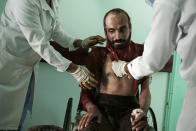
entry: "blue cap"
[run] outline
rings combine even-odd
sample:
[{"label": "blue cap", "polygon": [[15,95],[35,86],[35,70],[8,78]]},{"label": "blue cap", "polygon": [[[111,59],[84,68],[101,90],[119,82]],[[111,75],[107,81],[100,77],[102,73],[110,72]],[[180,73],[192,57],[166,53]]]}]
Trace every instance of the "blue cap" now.
[{"label": "blue cap", "polygon": [[156,0],[145,0],[147,4],[151,6],[152,7],[155,1]]}]

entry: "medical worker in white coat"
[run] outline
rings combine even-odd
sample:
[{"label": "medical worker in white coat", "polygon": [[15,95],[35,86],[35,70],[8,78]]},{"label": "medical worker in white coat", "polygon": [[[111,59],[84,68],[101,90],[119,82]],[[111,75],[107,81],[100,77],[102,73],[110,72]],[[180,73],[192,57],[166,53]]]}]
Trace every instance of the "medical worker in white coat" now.
[{"label": "medical worker in white coat", "polygon": [[180,69],[180,73],[182,77],[187,83],[187,90],[185,94],[184,100],[184,104],[180,115],[178,119],[176,131],[196,131],[196,0],[147,0],[153,6],[154,10],[154,14],[152,20],[151,26],[151,30],[145,42],[144,47],[144,51],[142,56],[135,59],[129,63],[122,61],[117,62],[113,62],[113,69],[115,74],[120,77],[129,73],[136,79],[140,79],[145,76],[149,75],[158,71],[162,68],[169,59],[174,50],[178,53],[181,59]]},{"label": "medical worker in white coat", "polygon": [[70,61],[61,56],[50,44],[49,41],[53,40],[59,43],[64,47],[74,50],[80,47],[88,47],[95,44],[97,41],[95,37],[89,37],[83,40],[75,39],[71,37],[64,33],[60,25],[58,16],[59,4],[59,0],[7,0],[6,6],[1,18],[0,25],[0,130],[20,130],[22,124],[25,118],[25,115],[28,109],[31,111],[32,107],[34,88],[36,81],[40,59],[42,58],[48,63],[53,66],[57,68],[58,71],[63,72],[68,71],[79,83],[83,82],[84,85],[91,88],[97,83],[85,67],[75,65]]}]

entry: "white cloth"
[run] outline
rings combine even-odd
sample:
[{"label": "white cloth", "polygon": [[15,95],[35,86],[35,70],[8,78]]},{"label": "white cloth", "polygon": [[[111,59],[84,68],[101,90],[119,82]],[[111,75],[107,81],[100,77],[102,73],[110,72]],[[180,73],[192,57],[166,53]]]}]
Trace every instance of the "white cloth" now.
[{"label": "white cloth", "polygon": [[112,68],[117,77],[124,77],[122,76],[127,75],[127,73],[126,73],[124,68],[127,63],[127,62],[119,60],[117,61],[113,61],[112,64]]},{"label": "white cloth", "polygon": [[196,104],[195,99],[196,101],[196,87],[188,87],[186,93],[185,92],[184,102],[181,114],[180,114],[177,124],[176,131],[196,131]]},{"label": "white cloth", "polygon": [[[155,0],[155,2],[153,5],[154,13],[151,26],[151,30],[145,42],[144,47],[144,51],[142,56],[135,59],[128,64],[129,71],[135,79],[139,79],[143,77],[151,74],[158,71],[163,67],[170,57],[175,49],[181,58],[180,73],[182,77],[186,82],[189,88],[190,87],[196,88],[196,68],[195,70],[196,64],[196,0]],[[185,98],[185,106],[188,102],[187,107],[183,106],[182,112],[177,126],[177,131],[184,131],[182,130],[191,131],[196,131],[196,114],[188,111],[196,108],[195,101],[195,91],[189,98]]]},{"label": "white cloth", "polygon": [[78,67],[76,71],[72,73],[70,73],[77,81],[80,85],[81,82],[85,82],[89,80],[90,78],[89,77],[89,73],[90,73],[88,69],[84,66],[82,66],[78,65]]},{"label": "white cloth", "polygon": [[144,114],[144,111],[142,109],[138,108],[136,109],[134,109],[131,114],[131,116],[133,116],[135,120],[139,115]]},{"label": "white cloth", "polygon": [[151,26],[151,30],[145,42],[144,47],[144,51],[142,56],[135,59],[128,64],[129,71],[135,79],[139,79],[143,77],[151,74],[160,70],[165,64],[169,59],[175,49],[180,56],[182,61],[180,68],[180,73],[182,77],[187,83],[189,87],[196,85],[196,71],[195,67],[196,63],[196,42],[195,44],[196,38],[196,0],[185,0],[187,1],[181,0],[156,0],[153,6],[154,10],[155,10]]},{"label": "white cloth", "polygon": [[[45,0],[7,0],[6,6],[1,18],[0,25],[0,118],[0,129],[13,129],[13,130],[17,128],[20,120],[23,107],[25,100],[27,90],[32,72],[34,71],[35,75],[35,78],[37,78],[39,63],[41,57],[45,59],[48,63],[56,67],[58,71],[65,71],[71,62],[60,55],[53,47],[49,45],[49,40],[53,39],[55,41],[61,44],[65,47],[69,47],[74,50],[73,43],[75,39],[70,37],[62,31],[58,17],[59,0],[52,0],[52,10],[48,5]],[[36,81],[31,84],[35,85]]]}]

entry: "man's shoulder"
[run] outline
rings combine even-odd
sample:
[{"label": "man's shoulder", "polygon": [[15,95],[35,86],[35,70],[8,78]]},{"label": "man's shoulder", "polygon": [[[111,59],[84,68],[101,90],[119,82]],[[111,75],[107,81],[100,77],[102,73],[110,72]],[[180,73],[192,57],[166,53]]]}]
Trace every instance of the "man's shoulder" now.
[{"label": "man's shoulder", "polygon": [[135,54],[140,55],[143,53],[144,45],[142,44],[136,43],[132,41],[131,40],[131,44],[133,51],[134,49]]},{"label": "man's shoulder", "polygon": [[140,48],[143,49],[144,47],[144,45],[139,43],[134,43],[136,42],[131,41],[131,45],[136,48]]},{"label": "man's shoulder", "polygon": [[95,46],[91,48],[90,54],[95,54],[100,55],[106,52],[107,51],[106,47]]},{"label": "man's shoulder", "polygon": [[97,47],[92,47],[91,50],[88,55],[87,63],[87,67],[94,75],[95,73],[95,77],[99,79],[101,75],[100,73],[101,73],[100,71],[104,63],[106,57],[105,56],[105,55],[107,51],[106,47],[101,47],[95,46]]}]

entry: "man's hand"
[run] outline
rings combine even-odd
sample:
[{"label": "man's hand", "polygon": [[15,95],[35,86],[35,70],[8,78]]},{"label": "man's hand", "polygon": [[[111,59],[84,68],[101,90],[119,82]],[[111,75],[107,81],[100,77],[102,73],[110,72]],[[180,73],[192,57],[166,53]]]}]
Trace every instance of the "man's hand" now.
[{"label": "man's hand", "polygon": [[[147,118],[144,112],[140,109],[137,109],[133,110],[133,111],[131,116],[132,122],[131,125],[132,123],[132,130],[135,131],[141,131],[139,130],[145,131],[149,131],[149,126],[147,120]],[[133,118],[134,116],[134,119],[132,119]]]},{"label": "man's hand", "polygon": [[141,131],[139,130],[145,131],[149,131],[149,127],[146,116],[145,114],[142,114],[138,116],[132,123],[132,130],[135,131]]},{"label": "man's hand", "polygon": [[89,122],[94,118],[97,118],[97,122],[100,123],[101,123],[102,115],[98,108],[93,104],[89,103],[91,104],[86,104],[87,112],[85,115],[83,115],[80,121],[78,126],[78,130],[84,129],[83,128],[88,126]]},{"label": "man's hand", "polygon": [[125,72],[125,68],[127,64],[127,62],[119,60],[117,61],[113,61],[112,64],[112,68],[117,77],[122,77],[126,75],[129,75],[127,74],[129,73]]},{"label": "man's hand", "polygon": [[70,72],[70,73],[78,82],[82,88],[86,88],[91,89],[96,87],[98,83],[98,82],[96,79],[95,81],[94,74],[91,73],[86,67],[78,65],[76,70],[74,72]]},{"label": "man's hand", "polygon": [[96,36],[92,36],[85,39],[81,42],[81,47],[84,48],[88,48],[97,44],[98,43],[103,44],[103,43],[106,39],[98,35]]}]

